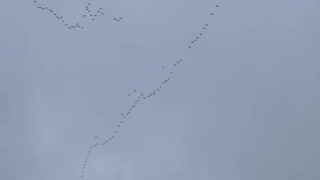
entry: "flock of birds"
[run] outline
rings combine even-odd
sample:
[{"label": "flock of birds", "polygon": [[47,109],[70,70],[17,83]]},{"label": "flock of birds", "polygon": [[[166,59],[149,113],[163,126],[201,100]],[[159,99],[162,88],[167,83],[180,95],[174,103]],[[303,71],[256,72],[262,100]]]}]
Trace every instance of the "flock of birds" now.
[{"label": "flock of birds", "polygon": [[97,16],[98,18],[98,15],[104,15],[104,12],[103,12],[101,7],[93,13],[91,13],[92,11],[90,8],[91,4],[89,2],[86,7],[85,8],[85,9],[87,13],[83,15],[84,18],[88,17],[91,18],[92,21],[94,21]]},{"label": "flock of birds", "polygon": [[[50,13],[59,21],[66,27],[69,29],[76,29],[76,28],[80,29],[84,29],[84,26],[80,25],[80,23],[78,22],[73,24],[69,23],[67,23],[66,19],[62,16],[60,15],[52,9],[46,6],[41,6],[37,0],[32,1],[36,4],[37,4],[37,8],[41,10],[47,11]],[[96,9],[97,10],[93,10],[91,6],[92,6],[91,3],[88,3],[85,8],[85,13],[81,17],[87,20],[94,21],[100,16],[105,14],[103,11],[103,9],[101,7]],[[113,18],[114,21],[119,21],[123,19],[122,17],[117,17],[119,18]]]},{"label": "flock of birds", "polygon": [[124,18],[120,17],[119,18],[115,18],[112,20],[116,21],[119,21],[123,19]]},{"label": "flock of birds", "polygon": [[[174,68],[177,68],[183,61],[183,59],[179,59],[172,64],[168,67],[162,65],[162,69],[169,69],[167,77],[160,82],[159,82],[157,86],[153,88],[154,89],[146,93],[142,92],[138,92],[135,88],[126,96],[133,98],[134,97],[135,98],[132,104],[130,104],[128,108],[122,113],[120,115],[119,121],[117,124],[116,129],[113,130],[112,135],[98,142],[97,141],[89,147],[82,167],[81,174],[81,178],[83,178],[86,171],[85,170],[88,164],[90,157],[90,156],[94,151],[97,148],[105,145],[112,142],[115,139],[121,128],[130,115],[139,104],[143,103],[143,102],[151,99],[152,97],[157,95],[168,83],[168,82],[172,80],[172,75],[174,72]],[[204,34],[204,32],[209,26],[209,24],[204,24],[197,36],[193,38],[188,46],[188,48],[192,48],[201,38]],[[95,140],[99,140],[97,136],[94,136]],[[209,13],[212,17],[215,13]],[[215,7],[219,8],[219,5],[215,5]]]},{"label": "flock of birds", "polygon": [[[115,139],[121,128],[124,124],[126,120],[139,105],[145,101],[150,100],[152,97],[157,95],[172,79],[172,74],[174,73],[174,69],[181,65],[184,59],[180,59],[167,66],[162,66],[162,69],[170,69],[167,71],[167,77],[157,84],[158,85],[148,92],[139,92],[134,88],[127,96],[134,99],[133,103],[129,105],[127,109],[120,114],[120,117],[116,127],[110,136],[101,140],[96,136],[94,137],[95,143],[89,146],[82,168],[80,177],[83,178],[86,171],[86,168],[90,159],[90,155],[93,153],[96,148],[103,146],[111,142]],[[37,8],[48,11],[51,13],[68,28],[71,29],[76,28],[80,28],[82,29],[85,28],[78,23],[73,24],[73,25],[66,23],[64,17],[59,15],[53,10],[47,7],[37,6]],[[104,14],[102,8],[99,8],[95,11],[92,10],[90,2],[88,3],[84,10],[88,13],[83,14],[82,18],[90,18],[91,21],[93,21],[99,16]],[[209,26],[208,22],[207,24],[204,24],[200,31],[190,42],[187,46],[188,49],[192,48],[201,38],[206,30]],[[114,21],[120,21],[124,18],[118,17],[120,18],[113,18]],[[210,15],[212,16],[215,14],[211,11]],[[216,9],[220,5],[215,5]],[[39,3],[35,0],[34,3]]]}]

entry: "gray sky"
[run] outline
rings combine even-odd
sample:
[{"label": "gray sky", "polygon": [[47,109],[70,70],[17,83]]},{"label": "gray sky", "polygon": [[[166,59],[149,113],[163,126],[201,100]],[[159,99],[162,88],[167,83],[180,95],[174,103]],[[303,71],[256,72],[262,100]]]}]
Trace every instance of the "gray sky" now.
[{"label": "gray sky", "polygon": [[[102,179],[123,180],[210,180],[214,179],[225,180],[320,180],[320,146],[319,142],[320,134],[320,91],[319,32],[320,2],[316,0],[271,0],[267,1],[245,0],[241,1],[233,0],[218,1],[200,0],[169,0],[153,1],[57,0],[20,1],[6,0],[0,7],[0,142],[0,179],[9,180],[98,180]],[[141,92],[145,96],[157,88],[169,76],[170,80],[155,95],[140,101],[125,119],[120,115],[127,111]],[[37,6],[52,8],[69,25],[78,23],[85,28],[69,28],[47,10],[40,10]],[[88,2],[93,12],[102,7],[104,14],[97,16],[94,21],[83,16]],[[82,168],[90,146],[100,143],[91,153],[82,177]],[[112,136],[116,136],[113,140],[103,145],[101,143]],[[191,44],[199,33],[203,34],[195,43]],[[116,127],[123,121],[121,128]],[[113,135],[115,128],[119,132]],[[173,66],[180,59],[184,60]],[[120,21],[113,20],[122,17]]]}]

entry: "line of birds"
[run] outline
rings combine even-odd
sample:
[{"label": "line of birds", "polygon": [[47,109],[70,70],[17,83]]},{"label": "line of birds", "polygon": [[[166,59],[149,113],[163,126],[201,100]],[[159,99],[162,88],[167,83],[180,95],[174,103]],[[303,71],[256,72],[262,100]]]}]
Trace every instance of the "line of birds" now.
[{"label": "line of birds", "polygon": [[[47,11],[50,13],[66,27],[69,29],[75,29],[77,28],[82,29],[86,28],[83,26],[79,24],[81,23],[76,23],[72,24],[68,23],[67,22],[63,16],[59,15],[52,9],[46,6],[42,6],[38,5],[37,8],[43,10]],[[94,11],[93,11],[91,7],[91,3],[88,3],[85,8],[85,12],[82,16],[82,18],[84,18],[87,20],[95,21],[97,17],[98,17],[105,14],[103,11],[103,9],[101,7]],[[119,21],[123,19],[124,18],[121,17],[117,18],[113,18],[114,21]],[[32,1],[36,4],[40,3],[36,0]]]},{"label": "line of birds", "polygon": [[[160,82],[159,82],[158,86],[157,86],[147,93],[139,92],[135,89],[132,90],[131,93],[128,93],[128,97],[131,97],[135,96],[134,102],[131,104],[129,106],[125,111],[126,112],[121,113],[121,117],[118,122],[116,128],[113,132],[112,135],[99,142],[97,142],[91,145],[88,150],[85,160],[83,164],[80,177],[83,178],[85,173],[85,170],[91,154],[93,153],[95,149],[101,146],[103,146],[113,141],[118,133],[119,133],[120,128],[123,126],[125,121],[128,117],[138,105],[147,100],[156,95],[166,86],[168,82],[172,80],[172,75],[174,72],[174,70],[171,70],[175,68],[183,62],[183,59],[179,59],[172,64],[171,65],[169,69],[167,77]],[[203,36],[203,32],[200,32],[199,34],[192,39],[188,47],[189,48],[196,44],[195,43],[199,41],[200,37]],[[206,30],[210,24],[206,24],[202,27],[202,31]],[[162,69],[167,69],[167,67],[162,65]],[[215,13],[210,13],[211,17]],[[97,140],[98,138],[97,136],[93,137]],[[219,8],[219,5],[214,6]]]}]

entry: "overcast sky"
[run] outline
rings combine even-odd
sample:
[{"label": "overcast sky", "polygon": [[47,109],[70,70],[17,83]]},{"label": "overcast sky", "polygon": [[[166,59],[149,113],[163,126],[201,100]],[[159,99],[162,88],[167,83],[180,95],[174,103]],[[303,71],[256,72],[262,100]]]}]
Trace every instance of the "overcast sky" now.
[{"label": "overcast sky", "polygon": [[[218,0],[133,0],[43,0],[31,1],[3,0],[0,8],[0,180],[9,180],[197,180],[320,180],[320,174],[320,120],[320,61],[319,51],[320,47],[319,0]],[[133,110],[124,118],[121,113],[126,114],[129,108]],[[100,12],[90,18],[90,13],[95,13],[101,7]],[[85,9],[89,2],[91,12]],[[110,142],[102,143],[113,136]],[[155,90],[157,95],[150,95]],[[96,147],[89,149],[96,142]],[[92,151],[88,158],[88,150]],[[44,9],[36,7],[49,7]]]}]

